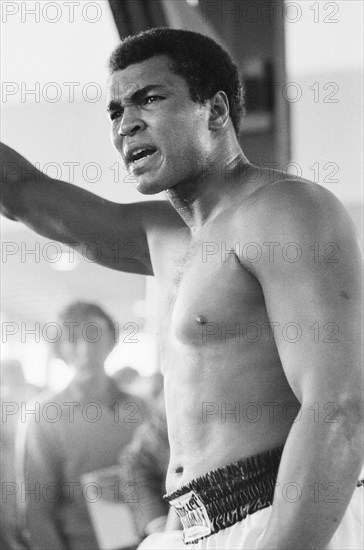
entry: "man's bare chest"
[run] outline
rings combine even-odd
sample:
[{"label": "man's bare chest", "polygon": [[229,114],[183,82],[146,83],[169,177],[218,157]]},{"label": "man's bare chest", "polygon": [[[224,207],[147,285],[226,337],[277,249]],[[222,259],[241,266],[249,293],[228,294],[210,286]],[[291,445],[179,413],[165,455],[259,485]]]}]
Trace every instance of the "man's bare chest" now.
[{"label": "man's bare chest", "polygon": [[224,241],[199,240],[192,243],[186,242],[165,252],[156,272],[159,285],[160,301],[160,321],[163,332],[183,343],[192,344],[226,341],[237,331],[245,331],[247,325],[260,317],[265,305],[261,289],[255,277],[242,266],[235,249],[236,243]]}]

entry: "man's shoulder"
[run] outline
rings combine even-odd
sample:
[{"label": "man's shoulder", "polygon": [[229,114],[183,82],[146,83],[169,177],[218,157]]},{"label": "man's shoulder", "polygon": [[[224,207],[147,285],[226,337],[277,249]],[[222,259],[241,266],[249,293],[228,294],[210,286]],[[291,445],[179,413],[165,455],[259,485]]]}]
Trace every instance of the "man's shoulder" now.
[{"label": "man's shoulder", "polygon": [[[332,192],[313,182],[284,179],[261,187],[244,203],[237,208],[234,217],[234,239],[239,242],[241,252],[239,258],[243,266],[257,276],[270,274],[274,271],[284,273],[292,270],[294,266],[302,268],[306,266],[310,273],[321,271],[338,264],[343,272],[355,263],[356,269],[360,262],[361,254],[357,231],[353,222],[344,206]],[[317,256],[325,259],[318,263]]]},{"label": "man's shoulder", "polygon": [[320,185],[305,179],[299,179],[283,178],[261,186],[252,194],[251,198],[256,208],[264,208],[267,214],[274,218],[276,213],[289,213],[290,211],[305,210],[315,204],[318,208],[324,206],[328,201],[340,204],[337,198],[329,191]]},{"label": "man's shoulder", "polygon": [[333,232],[353,234],[353,225],[347,211],[339,200],[332,192],[318,184],[302,179],[281,178],[283,179],[259,187],[236,212],[235,220],[237,224],[242,224],[249,229],[249,235],[253,238],[255,234],[257,238],[278,237],[292,239],[296,237],[313,238],[317,236],[329,238]]},{"label": "man's shoulder", "polygon": [[287,176],[285,177],[279,178],[262,186],[259,190],[261,199],[272,200],[274,198],[278,205],[286,201],[290,201],[294,204],[305,206],[312,201],[319,204],[324,201],[330,198],[339,202],[333,193],[319,184],[303,178],[299,178],[299,179]]}]

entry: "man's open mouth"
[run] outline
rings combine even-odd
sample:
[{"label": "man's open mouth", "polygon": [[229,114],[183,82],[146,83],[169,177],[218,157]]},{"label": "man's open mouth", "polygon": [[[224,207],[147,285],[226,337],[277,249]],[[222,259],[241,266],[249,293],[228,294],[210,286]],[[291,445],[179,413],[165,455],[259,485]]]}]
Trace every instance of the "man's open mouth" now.
[{"label": "man's open mouth", "polygon": [[156,148],[142,148],[134,150],[129,156],[128,154],[128,160],[130,165],[139,165],[143,162],[140,161],[145,161],[145,160],[156,152]]}]

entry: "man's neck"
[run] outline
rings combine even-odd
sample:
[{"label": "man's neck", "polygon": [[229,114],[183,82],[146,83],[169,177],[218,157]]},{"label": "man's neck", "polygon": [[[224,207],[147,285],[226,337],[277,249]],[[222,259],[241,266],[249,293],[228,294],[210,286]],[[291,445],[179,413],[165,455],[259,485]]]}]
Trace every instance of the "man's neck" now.
[{"label": "man's neck", "polygon": [[197,232],[208,222],[227,207],[233,197],[231,192],[238,184],[241,188],[243,171],[250,166],[249,162],[236,141],[235,147],[230,147],[216,155],[213,160],[206,162],[198,176],[193,179],[179,183],[167,190],[167,195],[172,205],[193,232]]}]

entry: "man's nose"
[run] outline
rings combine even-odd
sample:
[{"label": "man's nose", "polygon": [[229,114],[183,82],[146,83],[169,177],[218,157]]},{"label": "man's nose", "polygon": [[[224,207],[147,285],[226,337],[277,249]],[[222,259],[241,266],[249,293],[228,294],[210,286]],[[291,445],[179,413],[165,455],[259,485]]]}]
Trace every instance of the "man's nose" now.
[{"label": "man's nose", "polygon": [[121,136],[133,136],[139,131],[143,130],[145,127],[145,123],[138,116],[137,109],[133,107],[128,109],[127,106],[124,110],[121,122],[117,133]]}]

